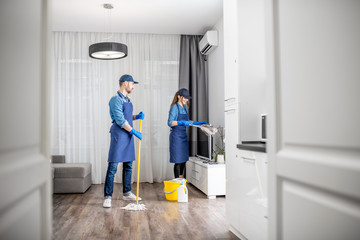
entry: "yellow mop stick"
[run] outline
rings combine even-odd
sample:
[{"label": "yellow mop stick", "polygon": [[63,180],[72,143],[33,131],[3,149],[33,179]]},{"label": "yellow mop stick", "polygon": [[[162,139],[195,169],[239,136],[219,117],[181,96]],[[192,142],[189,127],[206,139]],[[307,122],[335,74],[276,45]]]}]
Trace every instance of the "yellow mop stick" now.
[{"label": "yellow mop stick", "polygon": [[[139,139],[138,149],[138,153],[137,170],[137,183],[136,200],[137,205],[138,203],[139,187],[139,180],[140,164],[140,154],[141,140]],[[139,130],[140,134],[141,133],[142,123],[142,119],[140,119]]]},{"label": "yellow mop stick", "polygon": [[[140,204],[138,203],[139,189],[139,181],[140,163],[140,153],[141,145],[141,141],[139,138],[138,151],[138,159],[137,166],[138,164],[137,171],[137,184],[136,199],[136,203],[131,203],[126,206],[127,207],[123,207],[120,209],[128,210],[141,211],[146,210],[146,208],[144,204]],[[142,120],[140,118],[140,122],[139,131],[141,133]]]}]

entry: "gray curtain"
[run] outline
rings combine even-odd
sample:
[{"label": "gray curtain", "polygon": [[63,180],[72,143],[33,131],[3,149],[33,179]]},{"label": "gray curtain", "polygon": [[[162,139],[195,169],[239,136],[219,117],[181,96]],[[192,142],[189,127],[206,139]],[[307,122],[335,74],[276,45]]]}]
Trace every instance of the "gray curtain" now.
[{"label": "gray curtain", "polygon": [[[180,54],[180,60],[179,67],[180,71],[179,76],[179,84],[180,88],[187,88],[192,96],[192,100],[190,101],[189,118],[194,121],[208,121],[209,117],[208,108],[208,88],[207,65],[205,57],[199,51],[198,45],[202,36],[190,35],[181,35]],[[208,156],[208,137],[197,128],[193,127],[190,127],[188,132],[189,140],[189,153],[191,157],[197,154],[204,156]]]}]

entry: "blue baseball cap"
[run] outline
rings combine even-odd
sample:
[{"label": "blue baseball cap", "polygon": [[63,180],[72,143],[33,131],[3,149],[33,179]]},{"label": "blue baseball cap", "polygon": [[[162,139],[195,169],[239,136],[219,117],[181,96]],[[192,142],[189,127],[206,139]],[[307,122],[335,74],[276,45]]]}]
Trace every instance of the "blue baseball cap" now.
[{"label": "blue baseball cap", "polygon": [[119,80],[120,83],[123,82],[127,81],[132,82],[134,82],[134,84],[138,84],[138,82],[134,81],[132,76],[127,74],[123,75],[122,75]]},{"label": "blue baseball cap", "polygon": [[183,89],[178,90],[177,94],[184,97],[188,99],[192,99],[192,96],[191,98],[189,91],[185,88],[181,88]]}]

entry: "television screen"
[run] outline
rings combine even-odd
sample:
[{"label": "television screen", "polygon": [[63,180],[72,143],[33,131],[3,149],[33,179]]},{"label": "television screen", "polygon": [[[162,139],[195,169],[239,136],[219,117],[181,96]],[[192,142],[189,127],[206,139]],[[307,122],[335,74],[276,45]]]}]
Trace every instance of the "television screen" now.
[{"label": "television screen", "polygon": [[[196,143],[195,153],[194,155],[201,158],[204,158],[204,160],[212,160],[212,158],[211,154],[213,150],[213,137],[211,136],[206,136],[206,134],[202,132],[198,127],[197,130],[196,128],[198,135],[198,140]],[[209,152],[209,145],[211,145],[211,149]]]}]

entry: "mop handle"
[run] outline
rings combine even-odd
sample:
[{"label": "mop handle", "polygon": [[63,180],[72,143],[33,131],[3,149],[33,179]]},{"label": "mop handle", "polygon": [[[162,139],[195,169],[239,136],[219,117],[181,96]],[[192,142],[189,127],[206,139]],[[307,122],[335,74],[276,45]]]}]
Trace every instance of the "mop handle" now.
[{"label": "mop handle", "polygon": [[[136,203],[138,203],[139,183],[139,179],[140,163],[140,153],[141,141],[139,138],[138,151],[138,155],[137,170],[137,184],[136,199]],[[140,134],[141,133],[142,123],[142,119],[140,119],[139,130]]]}]

